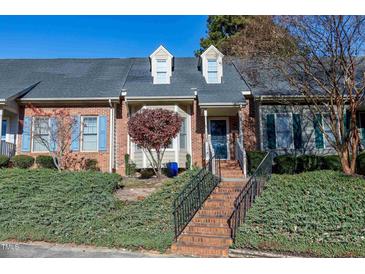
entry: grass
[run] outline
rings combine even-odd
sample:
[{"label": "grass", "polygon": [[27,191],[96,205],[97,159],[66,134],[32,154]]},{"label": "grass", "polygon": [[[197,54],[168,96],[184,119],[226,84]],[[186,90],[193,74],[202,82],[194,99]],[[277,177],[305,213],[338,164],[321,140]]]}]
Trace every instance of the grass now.
[{"label": "grass", "polygon": [[274,175],[260,198],[256,199],[254,206],[249,210],[246,221],[239,229],[234,247],[239,248],[249,248],[293,253],[304,255],[324,257],[365,257],[365,180],[361,178],[350,177],[334,171],[316,171],[293,175]]},{"label": "grass", "polygon": [[0,240],[39,241],[45,241],[63,243],[87,244],[108,247],[120,247],[132,249],[143,249],[164,251],[171,245],[173,238],[172,201],[179,190],[194,172],[188,172],[174,179],[166,181],[160,189],[144,200],[130,204],[125,204],[119,201],[114,197],[113,192],[120,182],[120,177],[115,174],[106,174],[94,172],[60,172],[44,169],[30,170],[8,169],[0,169]]}]

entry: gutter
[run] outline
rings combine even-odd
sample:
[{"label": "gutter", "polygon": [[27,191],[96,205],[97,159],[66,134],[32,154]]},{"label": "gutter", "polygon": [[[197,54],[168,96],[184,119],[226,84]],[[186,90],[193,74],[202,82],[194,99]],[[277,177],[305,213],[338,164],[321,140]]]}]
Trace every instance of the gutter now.
[{"label": "gutter", "polygon": [[85,101],[107,101],[112,100],[113,102],[118,101],[119,101],[119,97],[80,97],[70,98],[62,97],[60,98],[22,98],[18,99],[19,101],[24,102],[43,101]]},{"label": "gutter", "polygon": [[147,96],[143,97],[139,96],[129,96],[131,97],[125,96],[125,101],[128,102],[137,102],[144,101],[142,102],[149,101],[192,101],[197,97],[194,95],[192,96]]}]

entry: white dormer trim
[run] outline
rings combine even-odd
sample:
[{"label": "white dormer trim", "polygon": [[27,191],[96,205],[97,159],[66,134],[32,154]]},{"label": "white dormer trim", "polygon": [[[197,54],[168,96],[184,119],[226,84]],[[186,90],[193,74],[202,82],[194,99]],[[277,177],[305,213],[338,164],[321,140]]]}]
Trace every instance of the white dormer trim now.
[{"label": "white dormer trim", "polygon": [[[173,56],[166,48],[161,45],[150,55],[151,65],[151,75],[153,79],[153,84],[170,84],[170,79],[172,75],[172,64]],[[158,68],[157,63],[162,60],[166,60],[166,81],[160,82],[161,79],[157,76],[158,72]]]},{"label": "white dormer trim", "polygon": [[[212,45],[206,49],[201,55],[202,67],[202,73],[205,79],[208,84],[220,84],[222,80],[223,74],[223,59],[224,55],[214,46]],[[211,81],[211,80],[208,75],[208,60],[216,60],[217,64],[217,77],[216,81]]]}]

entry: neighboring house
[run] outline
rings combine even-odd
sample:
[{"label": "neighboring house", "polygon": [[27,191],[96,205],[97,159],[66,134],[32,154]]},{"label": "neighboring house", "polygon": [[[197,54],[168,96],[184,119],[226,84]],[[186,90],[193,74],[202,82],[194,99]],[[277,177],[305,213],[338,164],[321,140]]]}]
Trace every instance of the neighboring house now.
[{"label": "neighboring house", "polygon": [[[22,59],[0,60],[0,111],[2,139],[1,148],[3,154],[11,155],[16,144],[16,154],[27,154],[35,156],[46,153],[44,147],[33,139],[34,120],[38,119],[29,105],[50,110],[57,108],[65,108],[80,121],[80,137],[72,143],[72,150],[79,155],[97,159],[100,167],[104,171],[125,173],[124,155],[128,153],[139,168],[147,168],[149,164],[146,156],[130,139],[127,133],[127,123],[130,116],[144,108],[165,108],[179,113],[183,119],[182,129],[165,153],[164,162],[174,161],[184,168],[187,154],[192,155],[192,164],[201,166],[207,157],[209,148],[213,148],[216,155],[222,159],[234,160],[242,142],[246,150],[274,150],[280,152],[294,152],[326,153],[331,151],[320,133],[300,114],[306,106],[292,106],[279,102],[275,97],[289,87],[282,81],[276,81],[275,72],[268,70],[264,79],[256,78],[254,71],[260,71],[260,63],[224,57],[214,46],[209,47],[199,58],[176,58],[161,45],[147,58],[105,59]],[[361,126],[365,126],[365,113],[360,113]],[[287,98],[299,97],[289,91]]]}]

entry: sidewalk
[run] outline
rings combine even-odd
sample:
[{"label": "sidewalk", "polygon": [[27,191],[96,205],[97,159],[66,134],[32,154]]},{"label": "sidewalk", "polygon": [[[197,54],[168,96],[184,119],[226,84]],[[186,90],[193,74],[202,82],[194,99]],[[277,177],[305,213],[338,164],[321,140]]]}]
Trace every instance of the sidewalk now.
[{"label": "sidewalk", "polygon": [[113,249],[93,247],[83,246],[76,246],[68,244],[56,244],[40,242],[23,243],[0,241],[0,258],[149,258],[160,258],[177,257],[173,255],[168,255],[151,252],[135,252],[122,249]]}]

